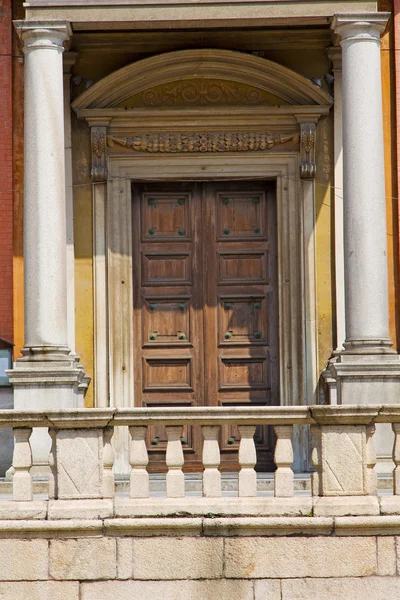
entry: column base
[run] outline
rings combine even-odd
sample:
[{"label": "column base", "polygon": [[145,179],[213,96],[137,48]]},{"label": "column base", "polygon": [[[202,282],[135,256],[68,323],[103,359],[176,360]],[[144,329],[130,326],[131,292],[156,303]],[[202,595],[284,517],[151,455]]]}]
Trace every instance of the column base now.
[{"label": "column base", "polygon": [[[346,350],[331,360],[323,376],[330,392],[326,403],[339,404],[400,404],[400,356],[393,351],[375,354],[367,353],[351,353]],[[394,439],[394,435],[389,424],[377,424],[376,432],[374,439],[377,455],[377,473],[390,473],[393,469],[392,455]]]},{"label": "column base", "polygon": [[[78,356],[69,354],[69,349],[63,346],[37,348],[26,348],[22,350],[23,356],[16,361],[15,368],[7,372],[9,380],[13,387],[14,399],[14,410],[45,410],[51,408],[79,408],[84,407],[84,395],[90,382],[90,378],[86,376]],[[33,432],[31,438],[32,455],[33,461],[32,472],[37,476],[47,477],[48,471],[48,460],[51,442],[46,429],[37,428]]]}]

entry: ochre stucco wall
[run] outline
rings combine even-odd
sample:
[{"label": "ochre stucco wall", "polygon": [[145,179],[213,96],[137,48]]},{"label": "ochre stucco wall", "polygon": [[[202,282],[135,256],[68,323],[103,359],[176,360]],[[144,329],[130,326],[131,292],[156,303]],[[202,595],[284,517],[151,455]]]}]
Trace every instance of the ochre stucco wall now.
[{"label": "ochre stucco wall", "polygon": [[[397,349],[399,346],[399,329],[398,300],[396,301],[398,294],[398,211],[396,161],[396,128],[394,50],[393,21],[392,16],[387,30],[382,39],[381,55],[382,73],[383,106],[384,124],[385,172],[387,219],[388,253],[389,314],[390,318],[390,335]],[[379,11],[392,11],[393,3],[389,0],[379,1]]]},{"label": "ochre stucco wall", "polygon": [[[90,175],[90,132],[85,122],[79,121],[73,116],[72,121],[73,171],[73,187],[75,262],[75,316],[76,338],[75,342],[76,352],[79,356],[87,374],[93,378],[93,343],[94,339],[93,298],[93,239],[92,216],[92,197]],[[93,406],[93,380],[85,396],[85,406]]]}]

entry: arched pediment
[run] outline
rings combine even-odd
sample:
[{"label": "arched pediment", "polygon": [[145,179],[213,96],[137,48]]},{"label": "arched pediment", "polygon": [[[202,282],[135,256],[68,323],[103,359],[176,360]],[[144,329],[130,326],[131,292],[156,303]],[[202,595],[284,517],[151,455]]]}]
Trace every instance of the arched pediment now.
[{"label": "arched pediment", "polygon": [[170,52],[141,60],[131,64],[107,76],[80,95],[73,103],[73,110],[109,108],[163,108],[228,105],[233,106],[248,105],[252,106],[279,105],[307,105],[324,106],[332,104],[332,98],[308,79],[289,69],[272,61],[245,53],[225,50],[202,49]]}]

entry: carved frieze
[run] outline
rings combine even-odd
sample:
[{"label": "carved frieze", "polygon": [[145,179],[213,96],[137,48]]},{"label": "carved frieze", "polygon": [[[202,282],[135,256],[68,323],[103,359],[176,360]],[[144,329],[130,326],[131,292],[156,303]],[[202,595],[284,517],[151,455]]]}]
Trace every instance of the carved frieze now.
[{"label": "carved frieze", "polygon": [[316,172],[315,156],[316,136],[316,127],[315,123],[300,123],[300,174],[302,179],[314,179]]},{"label": "carved frieze", "polygon": [[107,168],[106,145],[106,140],[107,128],[103,126],[95,126],[91,128],[91,154],[92,158],[91,175],[92,180],[96,182],[105,181],[107,178]]},{"label": "carved frieze", "polygon": [[271,150],[274,146],[287,143],[298,144],[300,138],[299,133],[284,134],[255,131],[227,131],[223,132],[184,132],[140,134],[126,137],[107,136],[107,142],[109,147],[121,146],[136,152],[163,153],[202,153],[262,151]]},{"label": "carved frieze", "polygon": [[253,86],[232,81],[215,79],[194,79],[175,82],[171,84],[155,86],[137,94],[124,102],[124,106],[135,107],[184,107],[209,106],[255,106],[275,103],[286,104],[284,100],[277,98],[273,100],[266,91]]}]

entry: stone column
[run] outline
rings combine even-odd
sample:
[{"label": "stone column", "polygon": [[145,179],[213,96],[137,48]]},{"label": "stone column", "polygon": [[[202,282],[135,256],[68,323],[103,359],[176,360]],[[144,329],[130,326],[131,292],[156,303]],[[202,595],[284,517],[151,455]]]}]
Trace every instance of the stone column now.
[{"label": "stone column", "polygon": [[343,80],[344,229],[346,325],[346,337],[344,345],[347,352],[373,354],[390,351],[392,343],[389,334],[388,303],[388,286],[385,191],[380,49],[380,37],[386,26],[388,13],[367,13],[362,15],[336,15],[333,25],[336,33],[341,37]]},{"label": "stone column", "polygon": [[67,345],[66,236],[65,172],[64,139],[63,65],[62,61],[63,43],[69,38],[70,28],[66,22],[44,24],[26,21],[15,23],[23,43],[25,95],[24,114],[24,174],[25,178],[24,211],[25,330],[23,355],[30,359],[45,358],[49,355],[64,358],[70,351]]},{"label": "stone column", "polygon": [[[17,360],[15,367],[10,373],[10,380],[14,387],[14,407],[20,409],[79,406],[81,396],[78,392],[78,387],[84,375],[83,368],[77,368],[75,357],[71,355],[68,345],[67,314],[67,267],[64,125],[63,44],[69,37],[71,31],[68,22],[54,22],[18,21],[14,23],[22,42],[24,55],[24,179],[25,183],[24,202],[24,297],[25,311],[23,356]],[[35,431],[32,438],[34,464],[47,463],[49,446],[47,435]]]},{"label": "stone column", "polygon": [[[400,358],[392,348],[389,332],[388,303],[388,282],[384,161],[380,50],[380,37],[386,26],[389,13],[337,14],[331,26],[341,39],[343,84],[343,206],[344,240],[345,308],[345,336],[344,349],[330,365],[329,370],[337,382],[337,398],[339,404],[384,403],[398,403],[400,399]],[[392,436],[389,431],[377,431],[376,442],[378,457],[382,464],[382,470],[388,470],[392,444]]]}]

